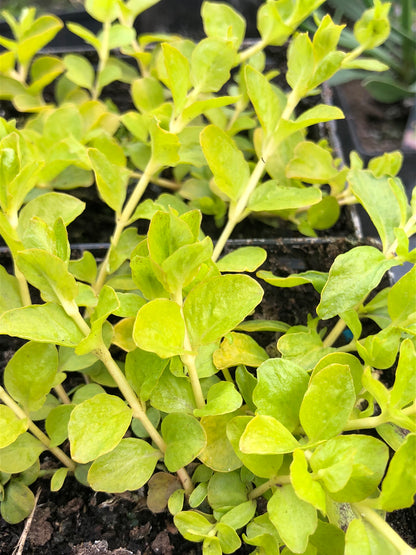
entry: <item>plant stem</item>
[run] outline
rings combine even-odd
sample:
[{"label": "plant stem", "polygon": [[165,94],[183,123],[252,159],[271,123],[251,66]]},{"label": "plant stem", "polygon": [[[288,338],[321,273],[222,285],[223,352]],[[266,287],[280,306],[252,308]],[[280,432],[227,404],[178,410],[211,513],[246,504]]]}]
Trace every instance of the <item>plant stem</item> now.
[{"label": "plant stem", "polygon": [[212,257],[213,262],[217,261],[225,245],[236,225],[240,220],[242,215],[246,209],[250,196],[259,182],[265,168],[265,159],[260,157],[249,179],[242,195],[235,206],[229,212],[229,218],[215,246]]},{"label": "plant stem", "polygon": [[98,99],[101,91],[101,87],[99,83],[100,78],[103,71],[107,62],[109,53],[109,37],[111,26],[111,21],[104,21],[103,25],[102,34],[101,50],[98,52],[99,58],[99,62],[94,87],[92,91],[92,97],[95,101]]},{"label": "plant stem", "polygon": [[63,387],[62,384],[60,384],[56,386],[55,385],[54,389],[59,398],[63,404],[69,404],[72,402],[71,401],[69,397]]},{"label": "plant stem", "polygon": [[185,324],[184,348],[188,353],[181,355],[181,360],[187,369],[197,408],[204,408],[205,404],[205,401],[200,382],[196,365],[196,356],[193,352],[192,345],[189,336],[183,312],[183,306],[182,291],[180,288],[174,296],[174,301],[179,305],[182,317]]},{"label": "plant stem", "polygon": [[410,547],[385,521],[379,514],[363,502],[353,503],[352,506],[357,512],[379,532],[399,551],[400,555],[406,555],[415,554],[416,550]]},{"label": "plant stem", "polygon": [[111,244],[101,265],[97,279],[93,287],[96,293],[100,291],[104,284],[109,270],[109,262],[111,253],[111,249],[116,247],[120,239],[120,237],[124,229],[128,224],[131,217],[149,183],[153,173],[150,162],[149,164],[137,183],[133,192],[130,197],[117,221],[114,233],[111,239]]},{"label": "plant stem", "polygon": [[[408,237],[409,237],[412,232],[412,228],[416,225],[416,214],[412,216],[411,216],[403,228],[404,231]],[[394,258],[396,255],[396,250],[398,245],[398,241],[396,238],[394,241],[386,251],[384,254],[385,254],[386,258]]]},{"label": "plant stem", "polygon": [[28,421],[28,428],[33,435],[50,451],[68,468],[72,471],[74,471],[76,467],[75,463],[58,447],[50,447],[50,439],[34,423],[21,408],[6,392],[3,387],[0,386],[0,400],[12,410],[19,419]]},{"label": "plant stem", "polygon": [[368,417],[359,419],[355,419],[349,420],[342,430],[347,431],[361,429],[370,429],[383,424],[389,421],[388,417],[382,414],[381,415]]},{"label": "plant stem", "polygon": [[18,282],[21,298],[23,306],[30,306],[32,303],[29,289],[28,284],[22,272],[18,269],[16,264],[14,262],[14,268],[15,276]]},{"label": "plant stem", "polygon": [[345,329],[346,325],[344,321],[340,319],[336,324],[331,331],[324,340],[323,345],[324,347],[328,347],[332,346]]},{"label": "plant stem", "polygon": [[291,483],[290,475],[286,475],[284,476],[280,476],[269,479],[269,480],[251,491],[249,495],[248,494],[249,499],[254,499],[261,496],[271,488],[275,486],[280,486]]},{"label": "plant stem", "polygon": [[223,370],[222,368],[223,377],[224,375],[225,380],[229,382],[234,383],[234,381],[228,368],[224,368]]},{"label": "plant stem", "polygon": [[239,65],[241,64],[257,53],[263,50],[267,45],[267,43],[262,40],[258,40],[260,41],[256,42],[251,46],[247,48],[239,53],[238,62],[239,63],[235,65]]}]

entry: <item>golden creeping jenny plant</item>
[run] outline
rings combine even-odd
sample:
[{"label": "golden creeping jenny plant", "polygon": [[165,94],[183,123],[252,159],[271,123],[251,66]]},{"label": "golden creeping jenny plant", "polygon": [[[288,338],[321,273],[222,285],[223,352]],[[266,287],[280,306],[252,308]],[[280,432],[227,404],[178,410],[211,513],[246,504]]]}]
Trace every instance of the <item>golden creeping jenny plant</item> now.
[{"label": "golden creeping jenny plant", "polygon": [[[97,66],[75,53],[61,58],[37,53],[62,26],[57,18],[24,11],[18,21],[6,15],[15,39],[0,38],[0,88],[2,97],[28,116],[24,121],[0,119],[0,232],[12,255],[14,273],[0,266],[0,333],[27,340],[7,364],[0,393],[0,497],[2,518],[13,524],[28,516],[35,500],[29,486],[40,476],[51,475],[51,490],[58,491],[69,474],[98,491],[119,492],[138,489],[150,482],[148,503],[158,511],[168,507],[185,539],[202,543],[204,554],[234,553],[244,541],[258,554],[295,553],[406,554],[415,552],[384,522],[385,512],[411,506],[416,486],[413,472],[416,440],[415,363],[416,296],[414,268],[394,285],[370,296],[390,267],[416,260],[408,239],[416,230],[415,194],[409,204],[399,178],[399,152],[372,160],[367,170],[354,155],[350,167],[341,167],[325,142],[313,143],[306,135],[308,127],[343,116],[337,108],[319,104],[302,112],[299,103],[338,70],[361,62],[336,48],[342,28],[325,15],[313,37],[295,30],[322,2],[268,1],[258,11],[259,42],[244,48],[245,20],[226,4],[205,2],[201,8],[206,37],[197,43],[179,37],[135,36],[134,19],[155,1],[86,1],[86,10],[103,25],[97,37],[75,23],[67,26],[97,51]],[[358,246],[336,258],[329,272],[310,271],[283,278],[259,270],[256,280],[243,272],[256,272],[268,255],[260,247],[244,247],[223,256],[223,248],[236,224],[252,212],[288,218],[306,233],[333,223],[330,214],[348,202],[361,202],[378,230],[383,247]],[[104,203],[114,211],[115,224],[105,258],[100,265],[89,250],[73,259],[66,229],[84,210],[84,205],[70,190],[94,182]],[[264,296],[260,279],[282,288],[309,282],[321,295],[315,314],[302,326],[249,318]],[[287,92],[275,84],[265,69],[264,47],[283,45],[288,40]],[[133,107],[121,112],[104,100],[105,87],[115,80],[129,84]],[[249,334],[254,331],[278,331],[277,357],[271,358]],[[214,215],[223,232],[216,244],[200,230],[205,214]],[[395,382],[389,389],[376,379],[376,372],[397,363]],[[150,182],[177,192],[140,201]],[[56,457],[56,469],[44,471],[39,458],[46,449]],[[368,336],[361,326],[363,318],[373,319],[380,331]],[[376,40],[384,41],[366,15],[361,26]],[[150,220],[147,235],[139,235],[133,224],[140,219]],[[347,326],[353,337],[347,345],[333,346]],[[71,373],[82,373],[86,384],[70,389]],[[318,322],[338,318],[330,332],[318,331]],[[123,60],[114,55],[115,48],[124,52]],[[357,430],[376,430],[371,437]]]}]

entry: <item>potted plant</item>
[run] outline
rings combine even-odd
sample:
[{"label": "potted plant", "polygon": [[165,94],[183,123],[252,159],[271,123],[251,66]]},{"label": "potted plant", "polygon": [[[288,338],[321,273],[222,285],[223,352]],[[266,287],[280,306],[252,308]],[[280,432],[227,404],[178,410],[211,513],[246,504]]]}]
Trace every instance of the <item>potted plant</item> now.
[{"label": "potted plant", "polygon": [[[379,157],[366,170],[357,156],[349,167],[340,167],[326,142],[313,143],[304,133],[312,125],[342,116],[337,108],[321,105],[296,112],[299,102],[341,66],[346,55],[336,49],[341,29],[326,16],[312,40],[305,34],[294,34],[288,52],[287,95],[264,72],[263,47],[285,42],[318,3],[296,3],[289,14],[278,2],[266,2],[259,10],[260,43],[241,51],[245,21],[227,5],[205,2],[202,11],[207,38],[197,43],[165,36],[154,51],[146,48],[151,39],[132,40],[131,27],[140,3],[105,3],[95,0],[85,6],[104,27],[98,38],[77,26],[70,27],[95,47],[99,58],[96,72],[87,59],[71,54],[62,61],[45,55],[32,61],[34,53],[18,44],[35,34],[37,47],[45,40],[29,30],[32,25],[57,29],[53,18],[39,24],[30,10],[15,26],[16,43],[7,42],[2,93],[20,110],[34,114],[24,123],[0,119],[1,193],[0,231],[11,257],[11,268],[1,270],[0,334],[25,341],[7,363],[0,393],[0,443],[1,515],[12,524],[24,519],[35,506],[30,486],[41,475],[50,477],[53,492],[73,477],[96,491],[115,493],[147,487],[148,505],[158,510],[168,507],[183,538],[201,544],[204,553],[233,553],[244,544],[259,553],[302,552],[362,553],[371,544],[380,552],[413,553],[413,549],[384,522],[384,513],[411,506],[416,487],[410,470],[415,438],[414,359],[414,269],[392,286],[376,289],[390,267],[415,259],[407,240],[415,232],[415,204],[408,202],[399,178],[400,155]],[[383,247],[353,243],[329,265],[280,277],[267,271],[266,250],[257,245],[233,246],[228,240],[237,224],[253,212],[287,218],[310,235],[339,205],[360,201],[378,229]],[[99,260],[87,246],[80,255],[71,249],[67,228],[85,209],[71,187],[90,184],[93,174],[101,198],[114,214],[115,226],[105,253]],[[309,283],[319,297],[307,320],[290,322],[260,316],[265,284],[287,288]],[[105,86],[116,79],[130,83],[134,108],[122,113],[100,100]],[[175,188],[178,194],[140,200],[150,181]],[[211,213],[223,226],[216,242],[200,228]],[[110,54],[116,45],[137,62],[141,75]],[[280,334],[273,353],[249,333]],[[45,98],[44,88],[60,75],[54,104]],[[376,376],[398,362],[392,383],[384,385]],[[217,94],[237,66],[233,94]],[[374,320],[377,328],[362,328],[363,319]],[[132,223],[150,221],[141,234]]]}]

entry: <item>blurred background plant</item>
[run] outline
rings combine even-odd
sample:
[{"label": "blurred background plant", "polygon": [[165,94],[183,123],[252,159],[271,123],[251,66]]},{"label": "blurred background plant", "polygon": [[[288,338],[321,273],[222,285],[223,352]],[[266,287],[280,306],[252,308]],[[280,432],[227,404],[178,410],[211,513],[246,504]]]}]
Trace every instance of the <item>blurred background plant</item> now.
[{"label": "blurred background plant", "polygon": [[[54,0],[52,5],[51,0],[1,0],[0,5],[1,10],[6,10],[16,17],[18,16],[23,9],[29,6],[36,7],[39,14],[46,12],[50,13],[52,11],[56,13],[63,13],[84,10],[84,4],[83,0]],[[0,21],[4,18],[0,11]]]},{"label": "blurred background plant", "polygon": [[[416,0],[392,0],[389,15],[391,29],[388,39],[381,45],[366,51],[367,55],[387,65],[389,69],[380,73],[369,72],[364,69],[347,69],[341,71],[331,80],[331,84],[335,85],[357,79],[362,80],[364,86],[376,100],[386,103],[391,103],[413,97],[416,93]],[[343,0],[328,0],[325,4],[325,11],[330,7],[333,11],[334,22],[346,24],[341,36],[340,45],[346,49],[353,50],[359,47],[359,41],[357,37],[359,30],[359,21],[365,11],[373,7],[373,0],[354,0],[347,2]],[[315,19],[320,19],[324,13],[322,6],[315,14]],[[313,29],[313,24],[311,19],[305,24],[308,28]],[[375,0],[374,5],[376,10],[379,2]]]}]

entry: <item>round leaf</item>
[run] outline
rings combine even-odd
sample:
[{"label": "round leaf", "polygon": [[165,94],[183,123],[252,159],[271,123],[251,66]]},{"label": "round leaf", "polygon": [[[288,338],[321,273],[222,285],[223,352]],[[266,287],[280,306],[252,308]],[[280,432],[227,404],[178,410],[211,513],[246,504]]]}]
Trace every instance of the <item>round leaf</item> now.
[{"label": "round leaf", "polygon": [[204,430],[198,421],[193,416],[180,413],[171,413],[166,416],[162,423],[161,430],[167,446],[164,458],[165,465],[170,472],[175,472],[188,464],[194,460],[206,445],[206,436]]},{"label": "round leaf", "polygon": [[149,479],[152,475],[161,453],[143,440],[134,438],[127,438],[121,440],[117,446],[109,453],[105,454],[100,457],[92,464],[88,474],[88,482],[94,490],[115,493],[126,491],[136,490],[143,486]]},{"label": "round leaf", "polygon": [[68,427],[68,433],[71,446],[71,455],[74,460],[80,463],[86,463],[114,449],[119,443],[129,426],[132,416],[132,410],[118,397],[104,393],[86,400],[75,407],[71,414]]}]

